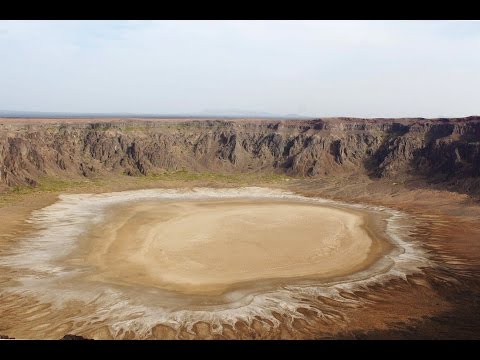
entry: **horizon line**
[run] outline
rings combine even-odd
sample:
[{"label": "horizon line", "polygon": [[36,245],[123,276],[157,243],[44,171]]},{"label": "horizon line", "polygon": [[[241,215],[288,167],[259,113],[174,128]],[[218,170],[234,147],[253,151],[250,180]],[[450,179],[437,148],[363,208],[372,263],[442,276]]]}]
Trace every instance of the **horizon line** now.
[{"label": "horizon line", "polygon": [[202,119],[238,119],[242,118],[251,119],[299,119],[303,120],[326,119],[417,119],[459,119],[478,118],[480,115],[474,114],[462,116],[437,116],[433,117],[415,116],[370,116],[362,117],[345,115],[337,116],[311,116],[295,114],[286,114],[286,115],[263,112],[245,111],[245,113],[238,112],[237,114],[227,113],[223,114],[219,113],[215,113],[209,114],[204,112],[196,113],[145,113],[123,112],[75,112],[53,111],[33,111],[11,110],[0,110],[0,118],[27,118],[35,119],[50,118],[111,118],[136,118],[181,119],[191,118]]}]

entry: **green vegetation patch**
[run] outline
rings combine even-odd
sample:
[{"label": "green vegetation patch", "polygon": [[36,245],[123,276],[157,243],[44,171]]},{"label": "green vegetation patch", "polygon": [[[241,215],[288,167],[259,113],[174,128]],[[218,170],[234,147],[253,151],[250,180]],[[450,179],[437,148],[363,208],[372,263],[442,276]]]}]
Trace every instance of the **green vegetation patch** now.
[{"label": "green vegetation patch", "polygon": [[177,181],[213,181],[222,183],[243,183],[251,181],[256,182],[275,182],[289,180],[288,176],[282,174],[270,173],[229,173],[207,172],[193,172],[182,169],[183,170],[171,171],[167,171],[160,173],[149,174],[149,175],[143,177],[145,181],[154,180]]},{"label": "green vegetation patch", "polygon": [[10,190],[0,195],[0,204],[4,204],[18,201],[19,200],[42,193],[57,193],[69,191],[76,191],[82,189],[88,189],[94,186],[98,186],[102,184],[102,180],[92,180],[86,179],[82,181],[80,180],[70,180],[51,177],[44,177],[39,179],[36,185],[31,186],[27,185],[17,185]]}]

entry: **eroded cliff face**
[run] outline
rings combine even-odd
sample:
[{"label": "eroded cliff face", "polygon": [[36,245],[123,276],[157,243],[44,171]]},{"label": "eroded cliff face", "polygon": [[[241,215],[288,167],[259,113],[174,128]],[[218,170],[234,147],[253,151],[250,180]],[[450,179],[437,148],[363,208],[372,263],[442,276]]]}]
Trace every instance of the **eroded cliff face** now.
[{"label": "eroded cliff face", "polygon": [[133,175],[146,175],[167,170],[177,170],[225,172],[277,172],[295,176],[334,176],[338,174],[361,173],[374,178],[389,178],[398,182],[413,179],[422,179],[447,186],[451,189],[469,193],[478,193],[480,188],[480,117],[460,119],[439,119],[435,120],[415,119],[322,119],[306,121],[242,120],[130,120],[110,122],[100,119],[90,123],[70,121],[43,124],[39,121],[17,123],[0,119],[0,183],[10,187],[17,185],[34,185],[43,176],[58,176],[62,177],[83,176],[88,177],[110,173]]}]

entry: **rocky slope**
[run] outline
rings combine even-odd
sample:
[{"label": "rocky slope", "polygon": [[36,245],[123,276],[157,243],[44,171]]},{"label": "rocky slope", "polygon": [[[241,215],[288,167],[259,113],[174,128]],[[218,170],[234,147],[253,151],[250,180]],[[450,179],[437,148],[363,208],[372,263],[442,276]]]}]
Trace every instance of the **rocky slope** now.
[{"label": "rocky slope", "polygon": [[167,170],[186,170],[200,172],[278,172],[293,176],[317,177],[357,173],[366,174],[373,179],[388,178],[395,182],[416,181],[420,180],[456,191],[472,194],[480,194],[480,117],[453,119],[355,119],[345,118],[306,120],[284,120],[146,119],[49,119],[0,119],[0,182],[5,188],[20,185],[34,185],[44,176],[56,176],[67,178],[80,176],[89,177],[111,173],[134,175],[148,175]]}]

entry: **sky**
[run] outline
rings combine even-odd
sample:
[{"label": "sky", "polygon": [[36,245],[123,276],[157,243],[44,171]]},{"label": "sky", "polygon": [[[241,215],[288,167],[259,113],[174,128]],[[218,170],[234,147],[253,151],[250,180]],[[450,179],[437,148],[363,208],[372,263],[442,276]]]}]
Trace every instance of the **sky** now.
[{"label": "sky", "polygon": [[476,21],[0,21],[0,110],[101,113],[116,112],[160,114],[216,114],[264,112],[279,115],[377,117],[456,117],[480,114],[480,22]]}]

